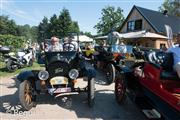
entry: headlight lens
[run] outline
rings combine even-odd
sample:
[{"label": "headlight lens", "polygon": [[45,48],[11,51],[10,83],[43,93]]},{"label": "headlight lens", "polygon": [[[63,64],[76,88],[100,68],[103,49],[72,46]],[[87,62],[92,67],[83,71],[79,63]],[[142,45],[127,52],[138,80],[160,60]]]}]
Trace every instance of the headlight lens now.
[{"label": "headlight lens", "polygon": [[47,80],[49,77],[49,73],[46,71],[40,71],[38,74],[38,78],[41,80]]},{"label": "headlight lens", "polygon": [[76,79],[79,75],[79,73],[77,69],[71,69],[69,72],[69,77],[72,79]]}]

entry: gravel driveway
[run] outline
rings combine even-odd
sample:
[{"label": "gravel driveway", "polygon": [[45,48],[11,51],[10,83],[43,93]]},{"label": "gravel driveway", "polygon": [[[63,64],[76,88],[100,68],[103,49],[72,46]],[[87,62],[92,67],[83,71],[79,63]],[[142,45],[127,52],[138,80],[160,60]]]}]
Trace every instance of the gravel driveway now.
[{"label": "gravel driveway", "polygon": [[[29,111],[23,111],[21,110],[21,106],[18,99],[18,87],[19,83],[14,77],[10,77],[0,78],[0,112],[0,116],[2,120],[7,119],[17,120],[24,119],[44,119],[42,120],[49,119],[47,120],[54,119],[106,119],[111,120],[109,119],[128,120],[146,120],[146,119],[139,108],[135,105],[128,99],[127,100],[124,105],[118,105],[115,100],[114,91],[114,84],[108,85],[106,85],[103,77],[101,73],[98,73],[96,80],[96,92],[95,105],[93,108],[89,108],[87,104],[87,97],[86,93],[82,93],[78,95],[75,95],[67,97],[59,97],[55,99],[52,96],[48,95],[42,95],[38,96],[37,105],[37,106]],[[81,85],[84,85],[88,83],[82,82]]]}]

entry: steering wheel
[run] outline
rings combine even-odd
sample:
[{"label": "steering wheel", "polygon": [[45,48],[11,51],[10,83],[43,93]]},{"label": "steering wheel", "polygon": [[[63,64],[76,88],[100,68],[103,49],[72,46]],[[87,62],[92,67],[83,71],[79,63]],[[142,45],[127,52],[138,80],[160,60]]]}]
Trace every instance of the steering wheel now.
[{"label": "steering wheel", "polygon": [[64,43],[63,46],[63,50],[66,51],[75,51],[76,49],[75,45],[72,43]]},{"label": "steering wheel", "polygon": [[158,52],[157,51],[156,56],[160,64],[162,64],[164,60],[165,56],[165,52]]},{"label": "steering wheel", "polygon": [[164,58],[164,54],[160,52],[156,52],[154,51],[150,53],[149,53],[148,57],[149,61],[153,63],[162,64]]}]

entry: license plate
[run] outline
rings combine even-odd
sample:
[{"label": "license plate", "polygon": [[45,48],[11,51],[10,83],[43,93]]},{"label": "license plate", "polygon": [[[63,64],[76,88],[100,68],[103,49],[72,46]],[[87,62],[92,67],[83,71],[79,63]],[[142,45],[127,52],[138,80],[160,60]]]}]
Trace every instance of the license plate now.
[{"label": "license plate", "polygon": [[54,93],[58,93],[71,92],[71,88],[57,88],[54,92]]},{"label": "license plate", "polygon": [[50,80],[51,85],[57,85],[64,84],[68,84],[68,79],[65,77],[64,77],[58,76],[60,77],[55,77]]}]

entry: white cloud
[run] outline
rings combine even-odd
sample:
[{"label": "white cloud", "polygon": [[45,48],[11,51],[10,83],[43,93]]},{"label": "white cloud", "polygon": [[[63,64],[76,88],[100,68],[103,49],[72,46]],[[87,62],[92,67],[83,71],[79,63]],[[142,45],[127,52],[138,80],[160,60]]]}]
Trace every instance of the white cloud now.
[{"label": "white cloud", "polygon": [[19,8],[15,3],[16,2],[12,0],[10,1],[6,0],[2,0],[0,1],[1,3],[1,9],[0,7],[1,11],[5,11],[6,12],[9,14],[13,15],[17,17],[20,17],[21,18],[29,21],[38,23],[37,19],[35,19],[35,17],[30,15],[25,11]]},{"label": "white cloud", "polygon": [[24,11],[20,10],[16,10],[15,12],[22,15],[26,15],[28,14]]}]

